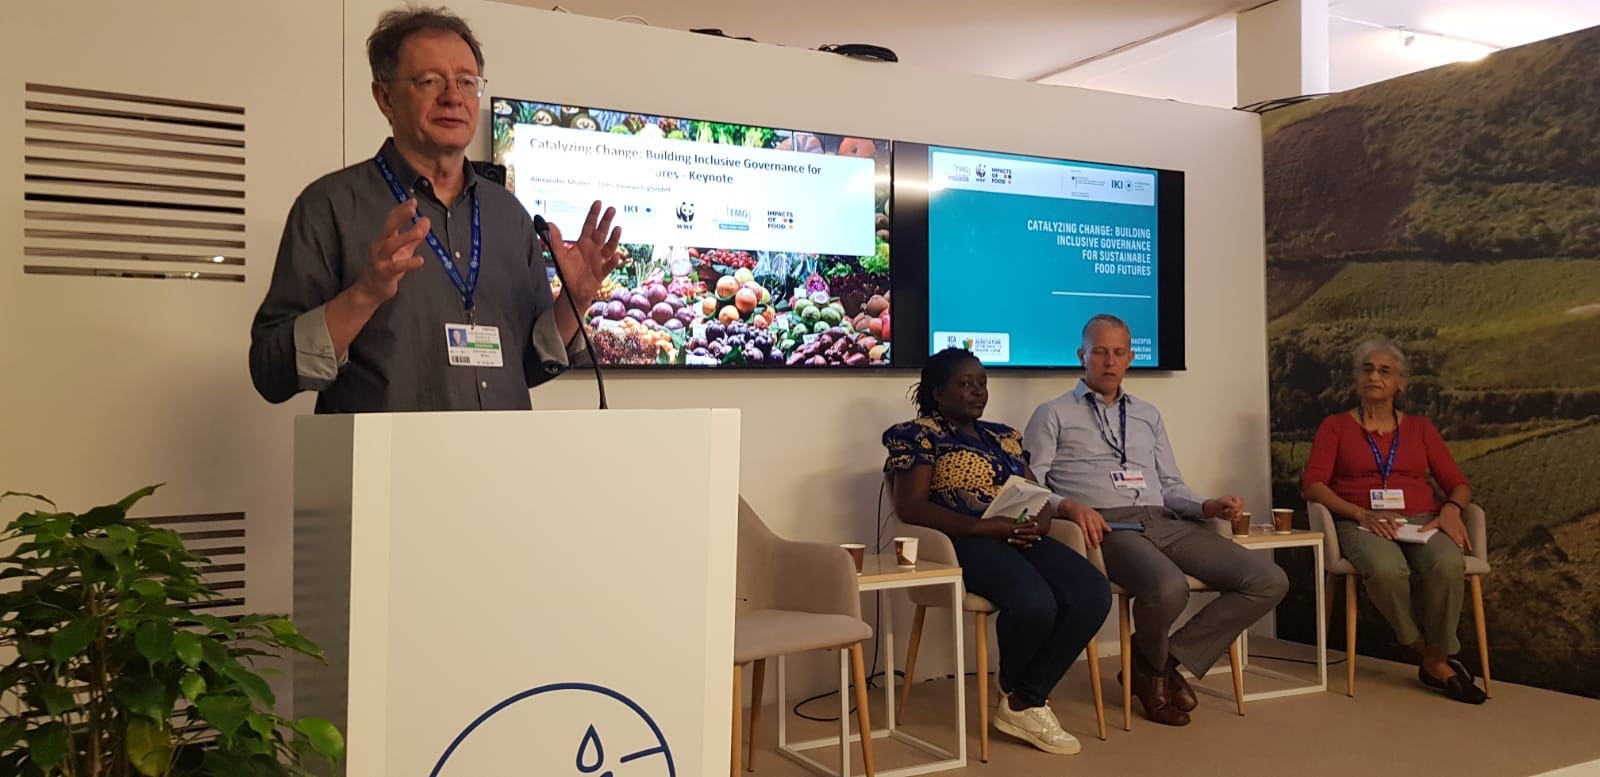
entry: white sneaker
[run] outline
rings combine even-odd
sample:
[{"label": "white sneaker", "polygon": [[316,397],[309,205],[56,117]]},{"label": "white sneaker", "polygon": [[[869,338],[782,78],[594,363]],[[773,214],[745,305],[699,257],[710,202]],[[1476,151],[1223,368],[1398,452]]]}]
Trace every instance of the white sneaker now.
[{"label": "white sneaker", "polygon": [[1079,753],[1082,745],[1076,738],[1063,730],[1053,713],[1047,705],[1021,710],[1012,710],[1006,698],[1002,697],[1001,703],[994,713],[993,724],[996,729],[1031,744],[1041,750],[1055,754],[1069,755]]}]

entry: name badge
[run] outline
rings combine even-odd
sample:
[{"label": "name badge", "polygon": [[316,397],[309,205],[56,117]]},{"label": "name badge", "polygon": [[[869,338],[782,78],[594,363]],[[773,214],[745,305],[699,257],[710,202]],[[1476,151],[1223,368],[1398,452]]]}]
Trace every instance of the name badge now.
[{"label": "name badge", "polygon": [[1372,510],[1405,510],[1405,497],[1402,489],[1370,489],[1369,494]]},{"label": "name badge", "polygon": [[1123,471],[1116,471],[1111,474],[1114,487],[1123,490],[1142,490],[1146,488],[1145,475],[1139,470],[1125,470]]},{"label": "name badge", "polygon": [[489,367],[498,368],[504,366],[498,327],[491,326],[456,324],[446,324],[445,329],[448,361],[451,366],[472,367]]}]

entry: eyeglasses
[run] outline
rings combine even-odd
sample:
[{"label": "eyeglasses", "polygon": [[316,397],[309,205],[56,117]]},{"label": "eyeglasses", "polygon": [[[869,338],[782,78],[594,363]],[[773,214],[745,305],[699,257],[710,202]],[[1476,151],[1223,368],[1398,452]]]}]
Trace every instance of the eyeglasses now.
[{"label": "eyeglasses", "polygon": [[460,75],[448,78],[438,73],[426,73],[420,76],[409,79],[414,87],[423,94],[430,97],[436,97],[444,91],[448,85],[453,86],[464,96],[468,95],[481,98],[486,91],[487,79],[477,75]]}]

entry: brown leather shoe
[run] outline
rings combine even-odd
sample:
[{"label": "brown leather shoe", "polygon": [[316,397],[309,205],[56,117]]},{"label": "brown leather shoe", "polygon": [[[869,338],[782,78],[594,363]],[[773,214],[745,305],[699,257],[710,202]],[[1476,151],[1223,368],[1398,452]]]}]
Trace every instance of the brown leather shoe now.
[{"label": "brown leather shoe", "polygon": [[[1189,724],[1190,716],[1173,704],[1166,674],[1148,671],[1142,659],[1136,655],[1132,663],[1133,667],[1130,690],[1141,702],[1147,719],[1163,725],[1184,726]],[[1124,681],[1123,677],[1119,674],[1119,681]]]},{"label": "brown leather shoe", "polygon": [[1166,671],[1166,679],[1173,706],[1179,710],[1186,713],[1194,711],[1198,705],[1198,700],[1194,691],[1183,676],[1177,663],[1174,659],[1169,659]]}]

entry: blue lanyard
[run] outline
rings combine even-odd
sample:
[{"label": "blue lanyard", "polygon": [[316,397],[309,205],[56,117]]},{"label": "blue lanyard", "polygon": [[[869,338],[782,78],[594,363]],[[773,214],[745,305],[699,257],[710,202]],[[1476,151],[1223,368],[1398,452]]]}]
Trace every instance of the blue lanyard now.
[{"label": "blue lanyard", "polygon": [[1125,394],[1119,397],[1120,438],[1116,440],[1112,439],[1107,423],[1097,398],[1091,393],[1084,396],[1089,402],[1097,424],[1104,440],[1120,457],[1121,465],[1124,471],[1127,467],[1127,398]]},{"label": "blue lanyard", "polygon": [[[441,262],[447,274],[461,296],[464,308],[470,318],[475,319],[474,299],[481,263],[481,226],[478,195],[475,189],[472,195],[471,246],[467,277],[463,279],[457,264],[453,261],[448,251],[430,230],[426,240]],[[373,159],[398,202],[403,203],[409,198],[406,191],[399,185],[385,159],[380,152]],[[413,224],[420,218],[419,214],[412,217]]]},{"label": "blue lanyard", "polygon": [[1367,440],[1383,483],[1383,487],[1387,490],[1389,477],[1394,465],[1399,441],[1399,426],[1398,415],[1396,415],[1396,424],[1387,459],[1386,461],[1382,458],[1375,439],[1365,426],[1364,410],[1358,407],[1358,416],[1360,417],[1364,434]]}]

